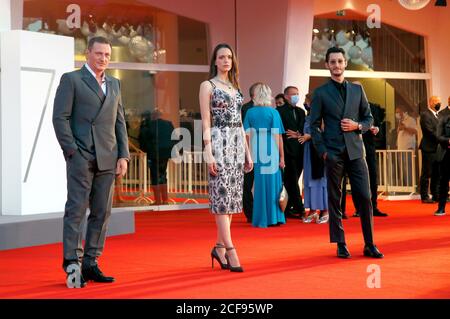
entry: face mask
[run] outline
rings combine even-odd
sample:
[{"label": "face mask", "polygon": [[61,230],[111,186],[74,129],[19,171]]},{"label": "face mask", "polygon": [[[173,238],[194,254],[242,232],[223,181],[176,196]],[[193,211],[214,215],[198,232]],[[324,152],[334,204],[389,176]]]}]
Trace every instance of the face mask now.
[{"label": "face mask", "polygon": [[441,105],[442,104],[438,103],[434,105],[434,109],[437,111],[439,111],[439,110],[441,106]]},{"label": "face mask", "polygon": [[293,106],[297,105],[298,101],[299,103],[299,95],[293,95],[292,97],[291,95],[290,101],[291,99],[291,103]]},{"label": "face mask", "polygon": [[310,111],[311,107],[307,104],[306,103],[302,104],[304,105],[305,110]]},{"label": "face mask", "polygon": [[397,120],[401,120],[401,116],[400,113],[395,113],[395,116]]}]

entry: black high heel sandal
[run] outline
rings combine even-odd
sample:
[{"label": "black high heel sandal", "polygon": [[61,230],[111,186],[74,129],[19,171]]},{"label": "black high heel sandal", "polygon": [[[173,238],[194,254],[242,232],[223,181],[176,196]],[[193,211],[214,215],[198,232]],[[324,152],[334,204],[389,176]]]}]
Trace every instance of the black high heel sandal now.
[{"label": "black high heel sandal", "polygon": [[230,266],[226,263],[223,263],[220,258],[217,252],[216,248],[224,248],[226,247],[222,244],[218,243],[214,246],[211,252],[211,256],[212,268],[214,268],[214,258],[220,265],[222,270],[223,269],[228,269],[229,267]]},{"label": "black high heel sandal", "polygon": [[[231,264],[228,256],[226,252],[225,257],[226,258],[228,265],[228,269],[230,269],[230,272],[244,272],[243,268],[240,266],[231,266]],[[232,247],[228,247],[227,246],[226,251],[234,250],[236,248]]]}]

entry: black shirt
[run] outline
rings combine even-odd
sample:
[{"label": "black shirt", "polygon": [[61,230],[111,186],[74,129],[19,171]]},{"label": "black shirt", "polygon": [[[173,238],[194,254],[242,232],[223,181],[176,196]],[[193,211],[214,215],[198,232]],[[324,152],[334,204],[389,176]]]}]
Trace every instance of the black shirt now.
[{"label": "black shirt", "polygon": [[346,100],[346,83],[345,79],[342,83],[336,82],[336,81],[332,79],[332,83],[334,84],[341,96],[345,104]]}]

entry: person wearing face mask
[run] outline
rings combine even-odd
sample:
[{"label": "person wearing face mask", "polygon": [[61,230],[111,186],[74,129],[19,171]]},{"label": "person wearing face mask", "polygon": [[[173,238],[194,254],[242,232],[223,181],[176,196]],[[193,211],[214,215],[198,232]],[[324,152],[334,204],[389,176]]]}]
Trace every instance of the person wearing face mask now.
[{"label": "person wearing face mask", "polygon": [[[439,187],[439,163],[436,158],[436,154],[438,143],[436,132],[439,117],[438,112],[440,108],[441,104],[440,98],[436,96],[432,96],[429,100],[429,104],[428,109],[422,112],[420,116],[420,125],[422,130],[423,136],[419,146],[422,154],[422,167],[420,181],[420,191],[422,203],[433,203],[438,201]],[[428,194],[429,186],[432,198],[430,199]]]},{"label": "person wearing face mask", "polygon": [[300,194],[300,189],[298,183],[301,174],[303,170],[303,155],[304,147],[298,140],[303,134],[305,119],[305,113],[303,109],[296,106],[299,101],[299,91],[297,87],[289,86],[284,89],[284,95],[287,102],[283,105],[277,108],[281,118],[284,128],[286,132],[283,136],[284,151],[285,157],[284,182],[288,195],[288,201],[285,213],[286,217],[291,218],[302,218],[305,212]]},{"label": "person wearing face mask", "polygon": [[280,93],[275,96],[275,103],[276,107],[279,107],[285,104],[286,102],[285,98],[283,93]]}]

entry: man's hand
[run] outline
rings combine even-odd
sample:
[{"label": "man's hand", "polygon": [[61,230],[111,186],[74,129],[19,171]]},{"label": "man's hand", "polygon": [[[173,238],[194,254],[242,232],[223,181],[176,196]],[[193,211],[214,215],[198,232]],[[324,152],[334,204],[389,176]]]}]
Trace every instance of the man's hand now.
[{"label": "man's hand", "polygon": [[116,175],[120,176],[124,176],[125,175],[127,171],[128,163],[126,159],[122,158],[120,158],[117,163],[116,170]]},{"label": "man's hand", "polygon": [[286,134],[289,140],[290,139],[297,139],[302,135],[297,131],[289,130],[289,128],[286,133]]},{"label": "man's hand", "polygon": [[370,129],[370,130],[373,135],[377,135],[379,131],[379,128],[375,126],[372,126]]},{"label": "man's hand", "polygon": [[358,130],[358,123],[350,119],[349,119],[346,118],[341,120],[341,127],[342,131],[346,132]]}]

